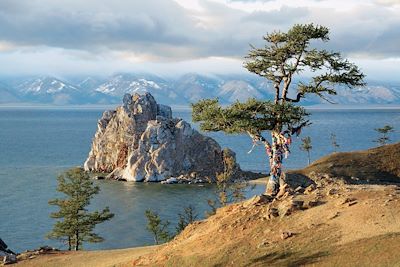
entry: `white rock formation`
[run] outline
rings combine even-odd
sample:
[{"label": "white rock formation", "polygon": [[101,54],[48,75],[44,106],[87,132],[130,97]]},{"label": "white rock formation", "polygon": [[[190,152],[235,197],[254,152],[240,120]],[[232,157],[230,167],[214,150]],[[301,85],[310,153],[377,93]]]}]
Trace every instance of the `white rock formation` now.
[{"label": "white rock formation", "polygon": [[125,94],[123,101],[124,105],[113,111],[105,111],[98,123],[98,129],[95,135],[89,155],[84,165],[85,171],[110,172],[107,177],[113,179],[121,179],[129,181],[146,181],[153,182],[162,181],[172,177],[183,177],[191,179],[202,179],[206,178],[215,179],[215,174],[223,171],[223,158],[226,153],[235,156],[231,150],[222,150],[216,141],[203,135],[191,128],[190,124],[178,118],[172,118],[172,112],[169,106],[157,104],[150,92],[143,95],[136,95]]}]

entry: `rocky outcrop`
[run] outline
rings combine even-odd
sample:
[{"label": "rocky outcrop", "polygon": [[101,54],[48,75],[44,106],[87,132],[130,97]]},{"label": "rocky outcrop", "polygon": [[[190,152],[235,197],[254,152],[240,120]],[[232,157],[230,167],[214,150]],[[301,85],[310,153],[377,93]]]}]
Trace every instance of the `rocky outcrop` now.
[{"label": "rocky outcrop", "polygon": [[172,177],[190,179],[215,179],[215,174],[223,171],[223,158],[227,156],[235,157],[234,153],[228,149],[222,150],[218,143],[211,138],[203,135],[192,128],[190,124],[179,118],[172,118],[172,112],[170,107],[158,104],[150,93],[142,95],[137,94],[133,95],[126,94],[123,99],[123,106],[111,111],[105,111],[98,123],[98,128],[93,141],[91,150],[84,166],[85,170],[89,171],[110,173],[107,178],[131,181],[162,181]]},{"label": "rocky outcrop", "polygon": [[4,265],[9,264],[16,263],[17,261],[16,254],[8,248],[8,247],[4,241],[0,238],[0,263],[1,261]]}]

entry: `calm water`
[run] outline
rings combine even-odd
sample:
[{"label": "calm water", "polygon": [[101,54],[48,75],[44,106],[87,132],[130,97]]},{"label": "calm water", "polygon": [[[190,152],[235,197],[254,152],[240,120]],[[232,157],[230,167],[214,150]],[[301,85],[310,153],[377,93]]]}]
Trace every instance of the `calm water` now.
[{"label": "calm water", "polygon": [[[73,166],[82,165],[89,151],[91,140],[95,132],[97,121],[103,110],[97,109],[38,109],[0,108],[0,237],[13,249],[17,251],[34,248],[45,244],[60,247],[60,243],[43,238],[55,221],[49,218],[49,214],[53,209],[46,203],[50,199],[56,197],[56,177],[58,173]],[[115,217],[110,221],[100,225],[95,229],[107,240],[103,243],[86,245],[86,249],[107,249],[152,244],[152,238],[145,230],[144,211],[149,208],[158,211],[162,217],[171,221],[173,228],[178,214],[188,203],[194,205],[202,218],[207,207],[206,200],[212,196],[214,189],[210,186],[201,187],[194,185],[167,185],[100,181],[101,192],[92,203],[93,209],[109,206]],[[314,159],[332,152],[329,136],[335,132],[341,151],[347,151],[369,148],[375,145],[372,140],[376,138],[375,128],[391,123],[398,131],[391,135],[392,139],[398,141],[400,136],[400,110],[320,110],[311,112],[313,125],[303,131],[302,136],[310,135],[313,143],[312,158]],[[252,147],[248,136],[226,136],[221,133],[209,133],[223,146],[228,146],[237,153],[237,158],[243,169],[265,171],[266,163],[264,150],[258,146],[250,155],[246,152]],[[305,153],[298,149],[300,139],[295,139],[290,157],[285,163],[288,168],[297,168],[306,165]],[[190,113],[179,111],[174,115],[190,121]],[[246,194],[250,196],[265,190],[261,185]]]}]

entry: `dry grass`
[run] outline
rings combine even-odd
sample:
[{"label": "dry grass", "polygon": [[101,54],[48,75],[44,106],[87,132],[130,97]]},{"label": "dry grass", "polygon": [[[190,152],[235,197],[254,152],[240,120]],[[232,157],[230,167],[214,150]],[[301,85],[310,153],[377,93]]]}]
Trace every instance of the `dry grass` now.
[{"label": "dry grass", "polygon": [[66,266],[83,267],[96,267],[125,266],[131,266],[130,259],[150,253],[154,253],[160,247],[154,246],[150,246],[148,247],[144,247],[124,249],[91,251],[77,251],[79,252],[70,251],[56,252],[44,255],[41,255],[33,259],[21,261],[15,266],[60,267]]},{"label": "dry grass", "polygon": [[334,153],[318,160],[302,170],[292,171],[306,175],[312,172],[325,173],[335,177],[343,177],[347,182],[364,183],[400,182],[400,143],[387,145],[363,151],[349,152]]},{"label": "dry grass", "polygon": [[[190,226],[176,239],[160,249],[158,253],[149,257],[143,257],[136,261],[137,266],[280,266],[297,266],[301,265],[328,266],[395,266],[400,264],[400,255],[397,248],[400,243],[400,189],[394,186],[372,185],[339,185],[335,184],[321,187],[309,195],[297,194],[295,199],[307,202],[318,200],[318,206],[298,211],[290,215],[269,219],[265,219],[269,204],[259,205],[255,203],[256,199],[233,205],[218,210],[216,215]],[[281,236],[282,232],[292,232],[293,236],[283,240]],[[278,206],[287,200],[283,199],[273,203]],[[328,195],[331,189],[336,190],[334,194]]]},{"label": "dry grass", "polygon": [[[400,266],[400,254],[398,250],[400,246],[400,187],[396,185],[384,185],[379,183],[391,181],[399,182],[400,168],[400,144],[395,144],[364,151],[348,153],[336,153],[321,159],[305,169],[293,172],[290,178],[300,180],[307,176],[311,177],[316,188],[302,193],[289,188],[287,194],[280,198],[268,201],[261,197],[256,197],[240,203],[233,204],[217,210],[216,214],[207,219],[190,225],[172,241],[162,246],[121,250],[69,253],[43,256],[21,263],[22,266],[209,266]],[[300,208],[287,212],[290,203],[303,202]],[[335,176],[343,177],[346,181],[356,182],[362,184],[347,184]],[[278,211],[279,217],[270,216],[273,209]],[[289,238],[281,238],[285,233],[292,233]],[[328,173],[319,176],[314,173]],[[356,180],[350,177],[357,177],[361,180]]]}]

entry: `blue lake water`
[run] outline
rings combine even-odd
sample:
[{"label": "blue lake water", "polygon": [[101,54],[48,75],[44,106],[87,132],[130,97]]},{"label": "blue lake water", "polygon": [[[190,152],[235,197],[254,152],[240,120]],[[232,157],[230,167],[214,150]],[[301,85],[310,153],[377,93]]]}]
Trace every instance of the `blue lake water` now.
[{"label": "blue lake water", "polygon": [[[45,239],[45,234],[51,230],[54,220],[49,218],[49,213],[55,209],[47,204],[48,200],[58,195],[55,189],[57,185],[56,176],[65,169],[82,164],[89,152],[92,138],[96,130],[96,124],[104,109],[7,108],[3,107],[0,111],[0,237],[13,249],[17,251],[34,248],[44,244],[61,247],[60,243]],[[163,218],[170,220],[173,227],[176,222],[178,213],[189,204],[195,206],[200,218],[204,217],[204,211],[208,209],[206,200],[213,196],[214,188],[210,186],[201,187],[196,185],[169,185],[99,181],[101,191],[92,202],[91,208],[101,208],[108,205],[115,215],[113,219],[98,226],[95,230],[106,239],[103,243],[86,245],[85,249],[102,249],[119,248],[152,244],[152,237],[145,229],[144,211],[149,208],[158,211]],[[400,141],[400,111],[395,109],[375,110],[312,110],[311,120],[313,124],[302,132],[302,136],[310,136],[313,144],[312,159],[316,159],[333,151],[329,137],[331,133],[335,133],[342,152],[369,148],[377,145],[372,141],[378,137],[374,129],[390,123],[398,131],[390,135],[393,141]],[[251,141],[247,136],[237,135],[225,135],[221,133],[208,133],[224,147],[229,147],[237,153],[237,159],[244,170],[266,171],[266,161],[264,149],[260,146],[250,154],[246,153],[251,147]],[[286,168],[299,168],[305,166],[307,161],[305,152],[299,150],[300,138],[295,138],[291,149],[292,153],[285,163]],[[173,115],[190,121],[190,113],[186,111],[176,111]],[[259,186],[248,192],[247,197],[264,191],[264,186]]]}]

